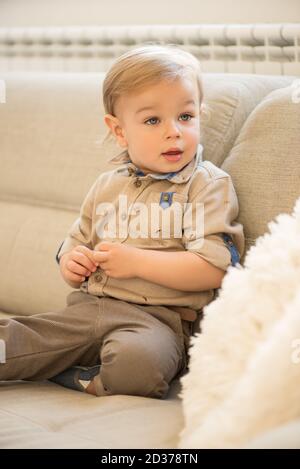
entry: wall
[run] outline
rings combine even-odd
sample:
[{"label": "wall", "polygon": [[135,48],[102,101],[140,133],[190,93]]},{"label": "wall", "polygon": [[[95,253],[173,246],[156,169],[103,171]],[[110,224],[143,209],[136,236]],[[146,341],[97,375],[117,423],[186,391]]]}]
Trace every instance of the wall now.
[{"label": "wall", "polygon": [[156,24],[189,23],[263,23],[300,22],[300,0],[166,0],[115,0],[111,1],[105,0],[0,0],[0,26],[86,25]]}]

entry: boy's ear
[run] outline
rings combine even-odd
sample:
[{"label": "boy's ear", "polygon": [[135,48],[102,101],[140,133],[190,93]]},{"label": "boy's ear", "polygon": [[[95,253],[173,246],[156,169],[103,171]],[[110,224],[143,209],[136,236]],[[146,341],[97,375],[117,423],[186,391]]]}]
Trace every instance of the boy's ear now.
[{"label": "boy's ear", "polygon": [[106,114],[104,117],[104,121],[106,125],[110,130],[113,135],[117,140],[117,141],[121,147],[127,147],[127,141],[125,137],[123,128],[118,118],[110,114]]}]

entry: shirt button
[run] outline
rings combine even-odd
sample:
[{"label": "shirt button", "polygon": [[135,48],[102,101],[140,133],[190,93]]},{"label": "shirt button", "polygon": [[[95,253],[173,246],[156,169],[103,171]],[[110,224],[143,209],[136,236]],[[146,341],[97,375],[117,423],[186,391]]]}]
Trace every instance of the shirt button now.
[{"label": "shirt button", "polygon": [[101,274],[97,273],[94,278],[95,278],[96,282],[100,282],[102,280],[103,276]]},{"label": "shirt button", "polygon": [[140,187],[142,183],[138,178],[134,183],[136,187]]},{"label": "shirt button", "polygon": [[127,219],[127,217],[126,213],[124,213],[121,215],[121,219],[123,220]]}]

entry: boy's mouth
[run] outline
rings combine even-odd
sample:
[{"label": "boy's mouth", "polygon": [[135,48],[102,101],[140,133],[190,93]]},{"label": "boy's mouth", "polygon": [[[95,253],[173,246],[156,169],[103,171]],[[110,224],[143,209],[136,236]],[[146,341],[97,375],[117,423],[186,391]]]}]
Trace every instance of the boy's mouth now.
[{"label": "boy's mouth", "polygon": [[175,161],[173,162],[179,161],[183,152],[180,150],[171,150],[169,151],[161,154],[169,161]]}]

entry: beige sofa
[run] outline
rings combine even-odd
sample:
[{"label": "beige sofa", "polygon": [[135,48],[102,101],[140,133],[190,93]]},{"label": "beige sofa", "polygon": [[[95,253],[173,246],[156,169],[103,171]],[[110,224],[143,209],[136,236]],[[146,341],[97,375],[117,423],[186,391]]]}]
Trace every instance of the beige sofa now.
[{"label": "beige sofa", "polygon": [[[12,73],[1,73],[6,85],[6,103],[0,104],[0,264],[1,268],[0,299],[1,317],[33,314],[64,308],[66,295],[72,290],[62,281],[55,259],[56,252],[67,231],[77,216],[80,204],[91,185],[101,171],[112,169],[106,160],[117,150],[113,145],[102,147],[101,141],[105,131],[102,120],[101,89],[103,75],[94,73]],[[121,395],[99,398],[69,390],[49,382],[1,382],[0,387],[0,448],[175,448],[184,424],[179,396],[180,382],[176,380],[171,387],[168,398],[163,400]],[[204,74],[204,81],[206,98],[212,114],[203,122],[202,137],[205,158],[231,171],[240,199],[240,219],[245,225],[247,248],[266,230],[267,222],[281,211],[291,211],[298,189],[297,174],[290,179],[293,185],[289,187],[288,169],[283,166],[291,155],[291,146],[287,155],[270,142],[269,154],[275,153],[286,172],[281,182],[279,170],[272,169],[271,161],[262,161],[263,171],[248,173],[250,164],[243,158],[239,169],[232,162],[231,153],[245,150],[243,140],[237,140],[250,114],[266,103],[274,90],[290,86],[296,77],[231,74]],[[253,197],[257,197],[253,183],[256,177],[259,184],[262,210],[251,211]],[[274,132],[289,124],[283,114]],[[260,149],[258,145],[253,151],[253,157],[260,165]],[[284,194],[275,192],[278,186],[283,188]],[[291,132],[297,131],[292,122]],[[291,143],[293,133],[287,139]],[[293,166],[299,169],[299,161]],[[277,444],[281,441],[277,434]]]}]

